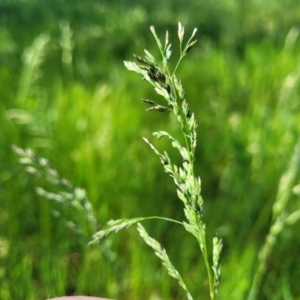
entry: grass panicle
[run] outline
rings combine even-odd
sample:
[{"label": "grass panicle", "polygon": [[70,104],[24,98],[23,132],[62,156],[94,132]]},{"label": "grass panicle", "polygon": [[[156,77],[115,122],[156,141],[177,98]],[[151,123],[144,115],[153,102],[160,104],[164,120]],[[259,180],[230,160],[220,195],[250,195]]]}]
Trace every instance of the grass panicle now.
[{"label": "grass panicle", "polygon": [[[58,173],[50,164],[46,158],[38,157],[31,149],[24,150],[13,145],[13,150],[19,157],[19,162],[25,166],[25,170],[30,174],[38,178],[43,178],[53,187],[57,186],[60,191],[51,192],[41,187],[37,187],[36,190],[37,194],[49,200],[54,201],[62,205],[72,207],[81,213],[82,217],[87,220],[91,231],[95,232],[100,226],[94,214],[91,203],[87,197],[85,190],[81,188],[75,187],[67,180],[60,177]],[[69,228],[71,223],[68,219],[67,224]],[[53,215],[57,215],[56,210]]]},{"label": "grass panicle", "polygon": [[294,148],[294,152],[292,156],[287,170],[281,176],[275,201],[273,205],[273,218],[271,227],[265,241],[258,254],[258,264],[254,275],[252,284],[249,295],[248,300],[252,300],[256,299],[263,279],[267,269],[267,262],[276,243],[279,235],[284,229],[285,225],[292,225],[300,219],[300,209],[290,213],[287,212],[287,205],[292,195],[296,180],[300,167],[300,137],[298,140]]},{"label": "grass panicle", "polygon": [[20,79],[18,93],[17,97],[19,105],[23,108],[25,104],[26,100],[30,95],[32,91],[32,87],[40,75],[39,68],[42,63],[44,59],[46,50],[46,45],[50,42],[50,37],[46,34],[40,34],[34,41],[32,45],[26,48],[22,56],[22,60],[24,65],[22,73]]},{"label": "grass panicle", "polygon": [[171,55],[171,44],[169,44],[169,35],[167,31],[166,35],[164,48],[159,39],[153,26],[149,27],[155,39],[162,56],[162,60],[163,68],[161,69],[152,54],[146,50],[144,57],[137,55],[133,55],[137,62],[127,61],[124,62],[126,68],[139,74],[154,87],[155,92],[166,100],[166,106],[149,99],[142,99],[143,102],[151,106],[146,111],[172,112],[175,116],[180,126],[185,143],[184,146],[176,139],[166,131],[157,131],[152,134],[158,139],[166,137],[171,141],[171,145],[178,150],[182,158],[182,166],[175,165],[166,151],[160,153],[152,143],[146,137],[144,140],[159,158],[166,173],[173,178],[179,199],[183,202],[185,215],[188,222],[179,222],[175,220],[160,217],[136,218],[128,219],[112,220],[107,223],[105,228],[94,234],[93,238],[90,244],[94,244],[100,242],[112,233],[120,231],[138,223],[138,229],[140,234],[146,243],[155,250],[156,255],[162,260],[163,264],[167,269],[169,275],[177,280],[186,293],[188,299],[192,299],[191,295],[183,281],[180,275],[171,262],[166,252],[157,241],[149,237],[140,222],[149,219],[162,219],[180,224],[197,239],[203,256],[208,276],[210,298],[214,299],[217,292],[220,278],[220,269],[219,260],[222,247],[222,241],[215,237],[213,240],[213,262],[209,261],[209,255],[206,243],[206,238],[205,225],[203,219],[203,200],[201,196],[201,182],[200,178],[194,175],[194,170],[195,152],[197,141],[196,133],[197,123],[194,115],[190,110],[188,103],[185,98],[185,93],[182,85],[175,75],[175,72],[183,58],[196,42],[193,38],[197,30],[194,30],[186,45],[182,49],[182,45],[184,34],[184,28],[179,22],[178,27],[178,33],[180,44],[180,57],[175,69],[171,74],[167,63]]},{"label": "grass panicle", "polygon": [[184,205],[184,211],[187,221],[183,223],[186,230],[196,237],[205,262],[208,278],[210,294],[210,298],[214,299],[216,294],[220,277],[220,272],[219,259],[222,246],[222,241],[214,237],[213,258],[213,264],[209,260],[209,255],[207,247],[205,227],[202,214],[203,208],[203,200],[201,196],[201,182],[200,178],[194,175],[194,170],[195,152],[197,141],[196,131],[197,127],[197,123],[194,115],[190,110],[185,94],[183,86],[176,76],[175,73],[183,58],[192,48],[197,41],[193,39],[198,29],[195,29],[185,46],[183,46],[184,32],[184,28],[180,22],[178,25],[178,34],[180,50],[180,56],[173,72],[170,71],[168,64],[171,54],[171,44],[169,44],[169,32],[166,33],[164,48],[157,35],[154,26],[150,27],[162,57],[162,63],[163,69],[159,67],[154,57],[149,52],[145,50],[145,57],[134,55],[137,63],[125,61],[125,65],[129,71],[133,71],[139,74],[154,87],[155,92],[166,100],[166,107],[152,100],[142,100],[151,107],[146,110],[171,111],[179,123],[185,143],[184,146],[175,138],[165,131],[157,131],[152,134],[159,139],[163,137],[169,138],[172,146],[178,150],[182,158],[182,165],[178,166],[173,163],[167,152],[161,153],[155,147],[148,139],[144,138],[145,141],[159,158],[163,166],[166,173],[172,177],[176,186],[178,196]]}]

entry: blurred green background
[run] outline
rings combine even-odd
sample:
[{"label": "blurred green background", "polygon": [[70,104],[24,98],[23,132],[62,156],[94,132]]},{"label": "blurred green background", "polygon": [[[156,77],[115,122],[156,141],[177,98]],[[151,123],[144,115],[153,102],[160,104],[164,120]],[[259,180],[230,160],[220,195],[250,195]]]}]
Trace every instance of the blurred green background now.
[{"label": "blurred green background", "polygon": [[[105,254],[99,247],[87,247],[92,231],[84,237],[76,234],[66,226],[66,219],[80,223],[80,214],[37,196],[34,187],[39,186],[52,190],[48,183],[28,176],[10,145],[33,149],[37,155],[46,157],[61,175],[86,190],[98,221],[102,225],[111,219],[156,215],[182,220],[184,216],[171,179],[163,171],[159,161],[142,139],[146,136],[160,148],[169,150],[175,162],[181,159],[165,140],[154,141],[150,132],[161,129],[172,132],[178,129],[172,116],[146,111],[141,98],[157,98],[150,87],[137,76],[124,69],[123,60],[131,60],[133,52],[142,56],[144,47],[157,55],[155,43],[149,29],[152,24],[162,38],[168,28],[174,51],[171,65],[177,61],[177,22],[181,21],[191,33],[196,26],[198,43],[180,67],[178,74],[186,90],[187,97],[199,123],[196,173],[201,176],[205,203],[204,217],[210,239],[216,232],[223,238],[222,275],[219,299],[245,299],[251,283],[258,251],[270,226],[272,206],[280,177],[286,169],[300,130],[299,78],[300,74],[299,37],[300,5],[298,0],[263,0],[184,1],[174,0],[67,1],[1,0],[0,5],[0,283],[0,300],[43,299],[54,296],[80,294],[103,296],[118,299],[184,299],[185,295],[174,280],[170,278],[150,249],[142,241],[133,227],[110,238]],[[268,262],[268,267],[258,299],[300,299],[299,224],[294,224],[282,233]],[[196,241],[180,227],[160,221],[148,221],[144,225],[151,235],[162,243],[196,299],[209,299],[204,265]],[[287,209],[292,211],[299,207],[299,198],[294,194]],[[61,211],[62,217],[53,217],[52,210]]]}]

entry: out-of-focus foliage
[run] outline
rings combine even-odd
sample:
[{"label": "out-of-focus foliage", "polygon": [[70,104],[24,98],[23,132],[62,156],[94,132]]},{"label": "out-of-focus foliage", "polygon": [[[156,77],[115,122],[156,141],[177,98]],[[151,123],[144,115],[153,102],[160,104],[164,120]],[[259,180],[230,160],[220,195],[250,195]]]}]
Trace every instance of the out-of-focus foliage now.
[{"label": "out-of-focus foliage", "polygon": [[[186,26],[186,30],[198,27],[198,46],[193,49],[178,71],[189,101],[199,123],[196,172],[201,176],[207,229],[213,235],[217,232],[224,242],[219,299],[244,299],[250,287],[258,251],[270,226],[272,209],[280,177],[287,167],[300,131],[299,78],[299,22],[300,6],[298,1],[170,1],[166,0],[138,1],[32,1],[2,1],[0,5],[0,237],[0,299],[41,299],[62,294],[89,294],[121,299],[182,299],[184,295],[161,267],[156,259],[132,229],[111,239],[111,260],[105,259],[97,247],[87,248],[88,239],[77,235],[66,226],[65,218],[72,218],[72,213],[57,218],[51,214],[53,210],[60,210],[59,206],[35,195],[35,186],[51,187],[39,177],[35,180],[26,174],[11,149],[12,143],[24,148],[31,147],[38,155],[47,157],[61,175],[86,190],[100,225],[111,219],[155,215],[183,219],[182,205],[177,199],[170,179],[163,173],[159,161],[142,141],[141,136],[149,138],[152,131],[163,129],[175,132],[177,128],[172,118],[153,112],[146,113],[140,99],[156,97],[150,89],[123,67],[123,60],[131,59],[133,53],[140,54],[144,48],[155,51],[155,44],[148,28],[153,24],[161,37],[168,28],[174,45],[178,20]],[[300,266],[297,259],[300,243],[299,231],[296,224],[285,229],[271,255],[259,299],[296,299],[300,297],[298,281]],[[176,267],[188,280],[187,284],[193,295],[207,295],[207,283],[199,284],[205,273],[196,244],[176,225],[149,221],[144,226],[167,250]],[[287,209],[293,211],[300,205],[299,194],[296,187]],[[157,147],[168,148],[168,142],[161,140]],[[175,162],[178,154],[169,148]]]}]

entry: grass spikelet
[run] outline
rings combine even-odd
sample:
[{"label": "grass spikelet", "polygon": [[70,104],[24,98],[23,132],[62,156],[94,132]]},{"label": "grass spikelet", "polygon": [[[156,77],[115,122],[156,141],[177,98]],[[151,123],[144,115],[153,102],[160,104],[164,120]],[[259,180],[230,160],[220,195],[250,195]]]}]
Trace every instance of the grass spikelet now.
[{"label": "grass spikelet", "polygon": [[127,219],[111,220],[107,223],[107,227],[106,228],[95,233],[92,240],[89,244],[89,245],[93,245],[94,244],[99,243],[102,241],[111,234],[119,232],[121,230],[126,229],[135,224],[145,219],[143,218],[135,218],[131,219]]}]

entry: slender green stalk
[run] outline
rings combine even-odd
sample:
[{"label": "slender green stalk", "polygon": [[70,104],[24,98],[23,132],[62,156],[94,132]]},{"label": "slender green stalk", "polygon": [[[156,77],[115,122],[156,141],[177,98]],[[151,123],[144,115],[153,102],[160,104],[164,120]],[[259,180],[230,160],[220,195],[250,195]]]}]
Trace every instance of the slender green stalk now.
[{"label": "slender green stalk", "polygon": [[[199,244],[202,251],[203,256],[207,272],[209,287],[210,293],[210,297],[211,299],[215,299],[215,292],[213,284],[213,275],[212,275],[210,263],[208,257],[208,253],[207,249],[205,232],[203,231],[201,234],[201,239],[198,239]],[[201,243],[203,244],[202,249],[201,247]]]}]

